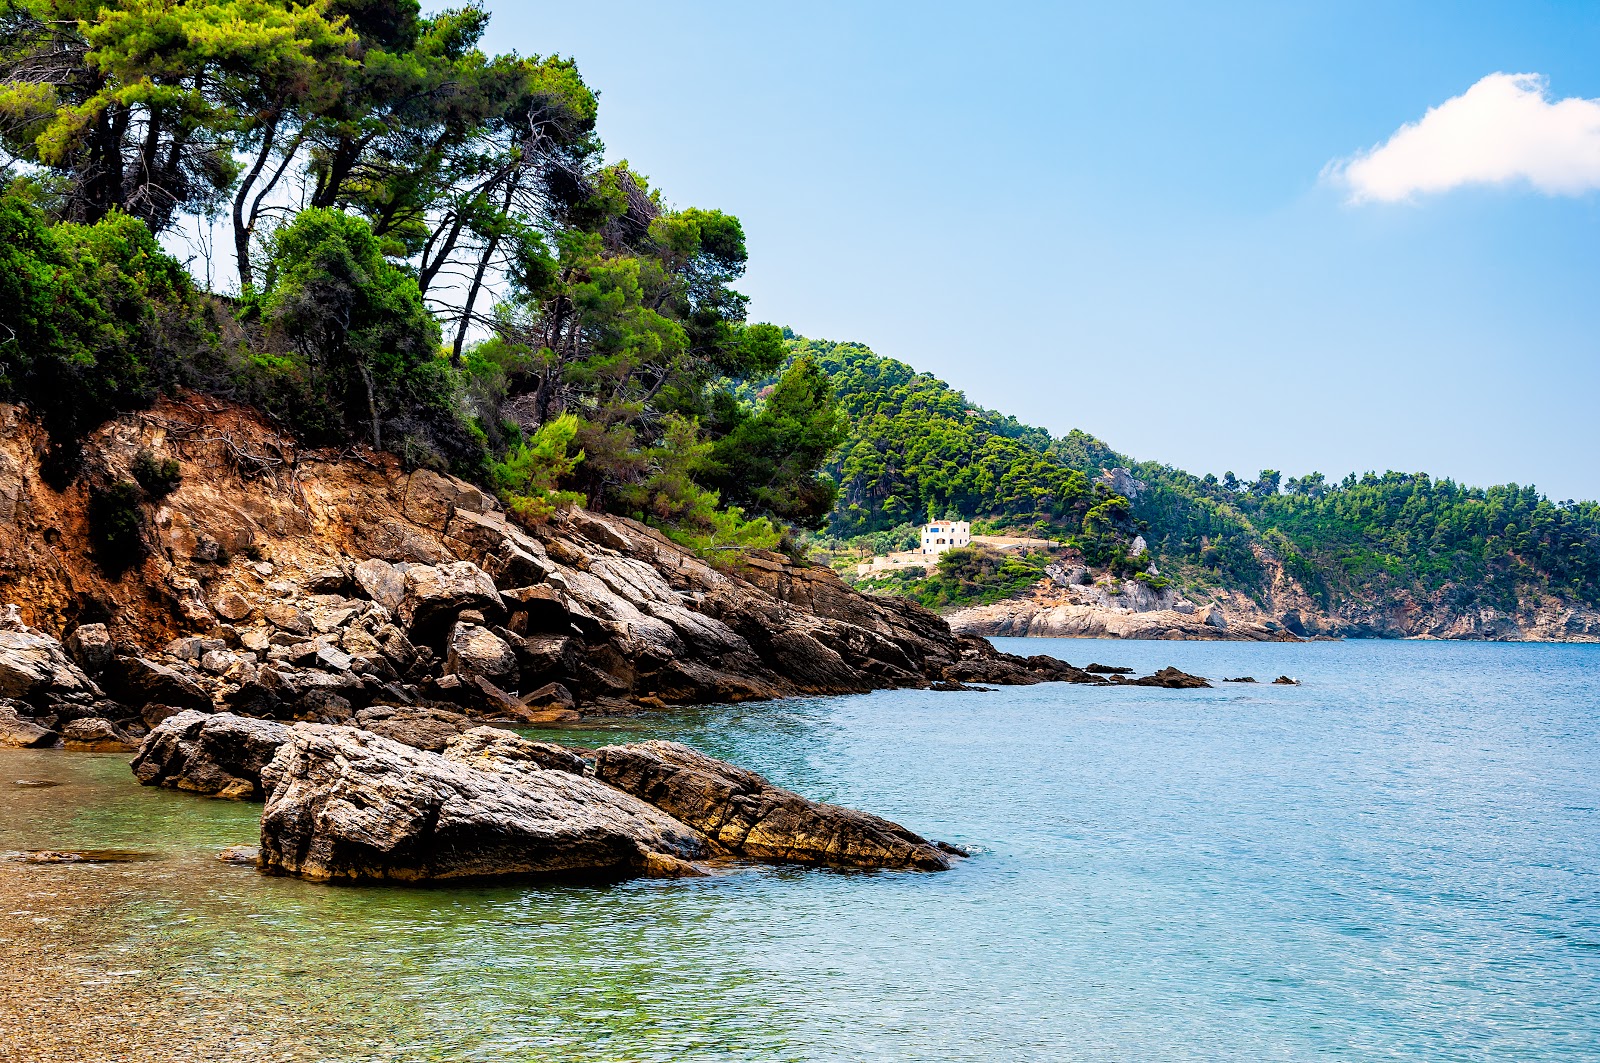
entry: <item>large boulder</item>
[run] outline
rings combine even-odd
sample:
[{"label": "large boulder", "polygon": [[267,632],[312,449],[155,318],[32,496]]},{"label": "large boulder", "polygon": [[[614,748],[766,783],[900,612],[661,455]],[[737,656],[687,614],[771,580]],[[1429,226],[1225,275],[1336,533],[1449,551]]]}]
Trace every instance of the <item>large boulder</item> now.
[{"label": "large boulder", "polygon": [[290,728],[280,723],[229,714],[210,715],[188,710],[162,720],[143,741],[131,768],[140,783],[236,800],[260,800],[264,796],[260,784],[262,770],[288,738]]},{"label": "large boulder", "polygon": [[461,676],[482,676],[500,685],[515,685],[518,673],[518,659],[507,642],[485,627],[465,622],[458,622],[452,630],[448,644],[445,668],[446,673]]},{"label": "large boulder", "polygon": [[101,692],[90,678],[67,654],[60,642],[44,633],[26,628],[14,629],[0,629],[0,698],[33,701],[51,694],[57,695],[99,697]]},{"label": "large boulder", "polygon": [[80,625],[63,641],[63,647],[83,670],[90,675],[98,675],[110,664],[115,655],[113,643],[106,625],[98,623]]},{"label": "large boulder", "polygon": [[59,738],[57,732],[38,723],[32,718],[33,708],[25,703],[8,699],[0,700],[0,748],[40,748],[53,746]]},{"label": "large boulder", "polygon": [[305,724],[297,726],[262,776],[268,796],[261,823],[262,870],[321,881],[424,880],[479,879],[529,875],[603,879],[686,872],[689,861],[709,856],[713,850],[701,835],[646,804],[596,781],[565,771],[540,769],[530,760],[505,771],[496,758],[475,752],[462,759],[422,751],[355,728]]},{"label": "large boulder", "polygon": [[212,711],[213,704],[210,694],[194,680],[173,668],[142,657],[119,656],[114,659],[106,673],[106,683],[117,700],[136,709],[149,705],[161,705],[206,712]]},{"label": "large boulder", "polygon": [[756,860],[856,867],[944,870],[952,866],[952,850],[929,841],[888,820],[852,809],[812,801],[773,785],[754,772],[738,768],[677,743],[658,740],[603,748],[595,753],[594,777],[641,799],[702,832],[728,853]]},{"label": "large boulder", "polygon": [[384,606],[392,611],[397,611],[404,600],[406,586],[403,572],[388,562],[381,559],[373,558],[362,562],[354,566],[352,575],[355,582],[367,598]]},{"label": "large boulder", "polygon": [[504,612],[499,593],[489,575],[472,562],[462,561],[435,566],[413,565],[405,571],[405,592],[397,612],[412,638],[430,642],[434,636],[445,631],[460,613],[467,610],[476,610],[489,618],[499,618]]},{"label": "large boulder", "polygon": [[463,714],[432,706],[408,706],[374,705],[356,712],[354,725],[411,747],[436,752],[443,751],[450,741],[473,727],[471,720]]}]

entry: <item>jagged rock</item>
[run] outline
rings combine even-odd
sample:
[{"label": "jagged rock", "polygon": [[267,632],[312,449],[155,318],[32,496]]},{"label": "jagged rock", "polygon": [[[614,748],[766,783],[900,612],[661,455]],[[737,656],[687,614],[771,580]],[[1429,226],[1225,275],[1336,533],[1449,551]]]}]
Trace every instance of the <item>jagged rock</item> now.
[{"label": "jagged rock", "polygon": [[11,748],[38,748],[53,746],[59,738],[58,733],[37,723],[32,717],[33,707],[21,702],[8,699],[0,699],[0,747]]},{"label": "jagged rock", "polygon": [[575,639],[565,636],[536,634],[523,637],[508,631],[501,631],[502,635],[515,655],[522,688],[566,677],[574,673],[580,662],[579,646]]},{"label": "jagged rock", "polygon": [[502,682],[517,677],[518,661],[510,646],[490,630],[472,623],[458,622],[452,631],[447,650],[446,672],[464,677],[471,675],[482,676],[493,681]]},{"label": "jagged rock", "polygon": [[290,730],[285,724],[228,714],[209,715],[187,710],[161,721],[146,737],[132,763],[133,773],[140,783],[236,800],[260,800],[263,795],[260,783],[261,772],[287,739]]},{"label": "jagged rock", "polygon": [[214,707],[211,697],[198,683],[172,668],[141,657],[117,656],[107,671],[106,680],[112,696],[124,704],[141,709],[150,704],[178,707],[208,712]]},{"label": "jagged rock", "polygon": [[421,707],[377,705],[360,710],[355,716],[353,725],[412,747],[435,752],[442,751],[452,739],[473,727],[472,721],[465,715],[437,707]]},{"label": "jagged rock", "polygon": [[119,752],[132,751],[138,747],[138,743],[129,740],[129,736],[119,732],[109,720],[102,718],[80,718],[64,724],[61,729],[62,744],[65,749],[76,751],[105,752]]},{"label": "jagged rock", "polygon": [[1108,675],[1119,674],[1132,674],[1133,668],[1122,666],[1108,666],[1097,662],[1090,664],[1084,668],[1084,671],[1095,674],[1104,674]]},{"label": "jagged rock", "polygon": [[310,572],[300,581],[303,588],[310,594],[342,594],[350,587],[350,575],[342,566],[332,565],[319,568]]},{"label": "jagged rock", "polygon": [[1258,681],[1253,677],[1247,676],[1232,678],[1225,678],[1222,682],[1229,683],[1254,684]]},{"label": "jagged rock", "polygon": [[369,599],[384,606],[392,611],[398,611],[405,597],[405,581],[403,573],[387,561],[374,558],[358,563],[353,570],[353,580]]},{"label": "jagged rock", "polygon": [[227,591],[217,596],[212,603],[212,609],[215,614],[225,620],[232,622],[237,622],[247,618],[252,614],[253,609],[248,600],[241,594],[236,591]]},{"label": "jagged rock", "polygon": [[653,873],[681,873],[685,862],[709,856],[712,850],[701,835],[646,804],[597,781],[565,771],[541,770],[524,761],[511,765],[477,747],[458,759],[419,750],[359,729],[306,724],[298,726],[262,775],[268,796],[261,823],[262,869],[319,881],[480,879],[530,875],[614,879]]},{"label": "jagged rock", "polygon": [[114,647],[108,628],[103,624],[95,623],[78,625],[63,641],[63,647],[82,669],[91,676],[100,674],[111,662],[114,656]]},{"label": "jagged rock", "polygon": [[1299,685],[1299,681],[1285,675],[1281,675],[1273,681],[1273,685]]},{"label": "jagged rock", "polygon": [[732,766],[675,742],[652,741],[602,748],[595,753],[595,778],[641,799],[702,832],[727,852],[753,859],[838,866],[938,870],[952,867],[951,853],[892,822],[856,810],[814,802],[770,784],[758,774]]},{"label": "jagged rock", "polygon": [[563,746],[526,739],[501,728],[475,727],[450,740],[445,752],[450,758],[489,771],[485,761],[497,762],[493,769],[503,774],[513,774],[533,769],[563,771],[577,775],[586,775],[587,763],[580,754]]},{"label": "jagged rock", "polygon": [[1186,689],[1207,688],[1211,685],[1206,679],[1186,673],[1170,666],[1159,670],[1151,675],[1130,680],[1124,676],[1116,675],[1112,677],[1113,682],[1129,685],[1175,689]]},{"label": "jagged rock", "polygon": [[34,701],[50,694],[100,697],[101,691],[83,670],[71,659],[58,641],[38,631],[25,628],[21,630],[0,630],[0,698]]},{"label": "jagged rock", "polygon": [[477,609],[487,617],[501,617],[504,612],[498,591],[489,576],[475,564],[463,561],[435,566],[411,566],[405,573],[406,592],[398,613],[408,632],[414,640],[430,641],[432,633],[446,631],[462,610]]},{"label": "jagged rock", "polygon": [[523,696],[520,703],[526,708],[538,710],[574,710],[577,702],[570,691],[563,683],[551,682]]}]

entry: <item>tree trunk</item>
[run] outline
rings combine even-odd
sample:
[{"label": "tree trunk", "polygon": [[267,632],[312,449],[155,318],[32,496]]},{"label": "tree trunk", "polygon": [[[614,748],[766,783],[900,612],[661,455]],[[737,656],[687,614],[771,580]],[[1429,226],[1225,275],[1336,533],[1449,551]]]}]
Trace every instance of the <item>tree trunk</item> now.
[{"label": "tree trunk", "polygon": [[268,121],[264,129],[261,148],[252,167],[242,180],[233,202],[233,221],[235,246],[241,293],[248,293],[254,288],[253,272],[249,253],[254,224],[254,214],[247,220],[245,213],[245,205],[251,190],[264,167],[274,145],[280,116],[274,114]]}]

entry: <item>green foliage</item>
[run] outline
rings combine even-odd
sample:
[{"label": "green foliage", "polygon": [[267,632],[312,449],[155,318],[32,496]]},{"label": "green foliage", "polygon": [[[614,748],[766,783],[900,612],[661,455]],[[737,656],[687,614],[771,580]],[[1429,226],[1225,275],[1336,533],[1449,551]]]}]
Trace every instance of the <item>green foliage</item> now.
[{"label": "green foliage", "polygon": [[257,360],[256,366],[272,384],[262,399],[310,440],[326,443],[362,431],[376,449],[391,448],[422,462],[437,454],[446,468],[469,476],[481,471],[484,461],[482,440],[467,427],[456,399],[456,380],[439,350],[439,325],[425,308],[414,278],[384,259],[381,244],[365,220],[344,212],[311,208],[273,235],[260,310],[268,326],[287,340],[288,357]]},{"label": "green foliage", "polygon": [[915,587],[915,597],[929,608],[943,608],[996,602],[1013,596],[1043,578],[1047,559],[1033,555],[1020,555],[1013,551],[1001,552],[982,545],[950,549],[941,554],[933,571]]},{"label": "green foliage", "polygon": [[743,416],[713,447],[709,458],[713,471],[709,478],[728,500],[815,530],[824,523],[839,493],[832,479],[816,475],[819,468],[846,438],[847,430],[828,380],[812,359],[801,357],[790,366],[757,412]]},{"label": "green foliage", "polygon": [[501,460],[491,463],[489,471],[490,481],[511,513],[524,523],[535,523],[548,519],[558,507],[584,504],[581,494],[557,490],[557,485],[572,473],[585,456],[584,451],[569,452],[580,423],[575,416],[567,415],[542,425],[529,439],[520,440]]},{"label": "green foliage", "polygon": [[87,511],[88,525],[97,563],[109,574],[116,576],[139,563],[147,554],[141,505],[144,496],[138,484],[125,480],[117,480],[108,487],[91,489]]},{"label": "green foliage", "polygon": [[147,228],[135,219],[114,212],[93,225],[51,225],[21,187],[0,196],[0,395],[25,401],[37,411],[57,448],[73,449],[81,437],[115,412],[148,404],[160,388],[182,381],[206,346],[193,287],[181,266],[162,252]]},{"label": "green foliage", "polygon": [[169,495],[181,482],[181,467],[175,459],[158,460],[151,450],[143,449],[135,456],[130,468],[135,480],[152,499],[159,500]]},{"label": "green foliage", "polygon": [[953,511],[971,517],[989,517],[1025,527],[1040,523],[1075,531],[1097,499],[1086,469],[1069,467],[1048,433],[970,404],[965,397],[931,375],[918,373],[903,363],[875,355],[865,346],[794,338],[788,342],[795,364],[811,360],[830,379],[850,430],[828,470],[840,485],[840,496],[830,524],[834,535],[846,538]]},{"label": "green foliage", "polygon": [[1264,549],[1326,606],[1351,598],[1389,595],[1398,591],[1457,594],[1460,587],[1503,607],[1514,605],[1528,590],[1541,590],[1589,603],[1600,602],[1600,507],[1594,503],[1552,502],[1530,487],[1469,488],[1421,474],[1370,473],[1331,485],[1320,473],[1289,480],[1280,492],[1273,470],[1247,485],[1236,478],[1196,477],[1163,466],[1139,466],[1134,472],[1152,485],[1136,502],[1136,514],[1149,524],[1149,543],[1171,559],[1206,566],[1223,582],[1248,585],[1260,578],[1261,565],[1253,550]]}]

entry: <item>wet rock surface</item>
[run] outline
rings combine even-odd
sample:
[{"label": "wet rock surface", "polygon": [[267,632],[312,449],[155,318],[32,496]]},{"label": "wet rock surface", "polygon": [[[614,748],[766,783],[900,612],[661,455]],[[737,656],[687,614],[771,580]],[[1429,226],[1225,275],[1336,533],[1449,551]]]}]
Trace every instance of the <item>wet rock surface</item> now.
[{"label": "wet rock surface", "polygon": [[355,728],[305,724],[297,725],[262,777],[268,795],[261,826],[262,870],[322,881],[408,881],[495,878],[526,875],[609,879],[678,871],[687,862],[713,854],[703,836],[645,803],[594,780],[564,771],[540,769],[531,758],[510,768],[478,749],[460,756],[425,752]]},{"label": "wet rock surface", "polygon": [[894,823],[860,811],[812,801],[775,786],[756,773],[722,762],[676,742],[652,741],[599,749],[595,755],[595,777],[643,800],[701,831],[727,853],[754,860],[850,867],[943,870],[953,866],[952,852]]}]

